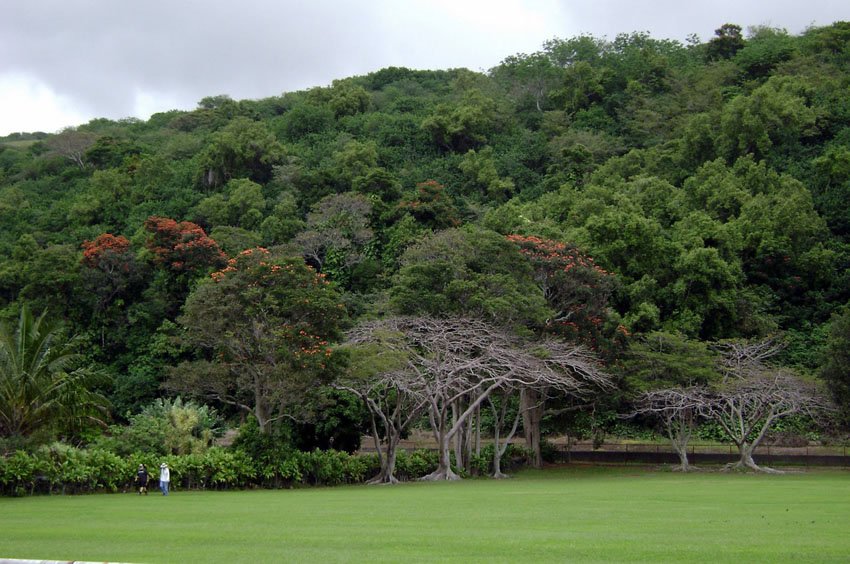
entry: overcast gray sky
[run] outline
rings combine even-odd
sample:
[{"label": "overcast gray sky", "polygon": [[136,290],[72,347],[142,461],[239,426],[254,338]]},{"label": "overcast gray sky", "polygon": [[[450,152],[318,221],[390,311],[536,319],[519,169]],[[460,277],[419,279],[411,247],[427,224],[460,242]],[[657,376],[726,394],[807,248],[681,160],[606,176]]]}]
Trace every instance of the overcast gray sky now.
[{"label": "overcast gray sky", "polygon": [[4,2],[0,24],[0,136],[17,131],[54,131],[98,117],[147,119],[151,113],[172,109],[191,109],[205,96],[227,94],[236,99],[257,99],[330,83],[334,79],[368,73],[390,65],[424,69],[467,68],[486,71],[511,54],[536,52],[548,38],[567,38],[584,33],[611,39],[621,32],[648,31],[655,37],[683,40],[692,33],[707,41],[722,23],[781,27],[796,35],[809,26],[850,19],[850,2],[839,0],[335,0],[12,0]]}]

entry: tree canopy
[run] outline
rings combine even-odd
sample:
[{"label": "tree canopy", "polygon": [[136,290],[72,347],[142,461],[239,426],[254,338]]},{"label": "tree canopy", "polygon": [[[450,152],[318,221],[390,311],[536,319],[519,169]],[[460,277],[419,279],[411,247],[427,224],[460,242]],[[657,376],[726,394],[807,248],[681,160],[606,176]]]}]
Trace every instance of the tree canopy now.
[{"label": "tree canopy", "polygon": [[704,382],[711,343],[784,334],[792,344],[776,362],[827,382],[846,412],[850,401],[841,362],[843,310],[850,300],[850,103],[847,98],[848,23],[838,22],[793,35],[781,29],[722,24],[706,42],[657,39],[644,32],[549,39],[536,52],[510,54],[488,71],[389,68],[255,101],[209,95],[194,110],[157,113],[146,120],[95,120],[55,134],[24,134],[0,139],[0,319],[13,323],[23,309],[57,320],[86,343],[81,366],[98,366],[112,383],[82,386],[114,401],[114,418],[125,421],[159,396],[191,392],[219,409],[250,411],[262,426],[288,417],[285,404],[312,383],[330,382],[339,367],[334,347],[348,325],[395,316],[469,317],[540,342],[550,338],[590,348],[622,376],[623,397],[672,383]]}]

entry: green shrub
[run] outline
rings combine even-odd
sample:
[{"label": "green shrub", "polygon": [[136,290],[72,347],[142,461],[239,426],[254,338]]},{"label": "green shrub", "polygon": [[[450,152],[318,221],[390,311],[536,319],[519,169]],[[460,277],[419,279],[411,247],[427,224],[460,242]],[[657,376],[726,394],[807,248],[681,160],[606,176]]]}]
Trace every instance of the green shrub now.
[{"label": "green shrub", "polygon": [[[530,451],[525,447],[511,443],[507,447],[501,461],[501,468],[502,472],[513,471],[527,464],[531,457]],[[493,467],[494,445],[488,444],[483,447],[478,455],[473,454],[470,463],[470,474],[481,476],[491,475],[493,472]],[[545,441],[540,445],[544,456],[544,460],[549,461],[547,458],[549,447],[555,448],[550,443]]]},{"label": "green shrub", "polygon": [[345,471],[348,478],[348,483],[361,483],[378,474],[380,470],[380,463],[377,454],[351,456],[348,458]]},{"label": "green shrub", "polygon": [[215,447],[207,451],[203,459],[206,481],[210,486],[218,488],[244,487],[254,481],[255,471],[253,462],[244,451],[236,450],[227,450]]},{"label": "green shrub", "polygon": [[303,477],[303,481],[312,485],[337,485],[345,482],[345,463],[344,459],[350,455],[333,450],[323,451],[316,449],[310,452],[300,453],[300,461]]},{"label": "green shrub", "polygon": [[493,468],[492,464],[494,452],[494,445],[490,444],[485,446],[484,446],[478,454],[473,453],[469,464],[471,474],[481,476],[492,474]]},{"label": "green shrub", "polygon": [[280,460],[276,467],[276,473],[285,484],[290,485],[303,483],[304,479],[301,469],[300,460],[297,456],[292,456],[288,458]]},{"label": "green shrub", "polygon": [[[768,432],[768,442],[781,442],[788,446],[805,446],[809,440],[819,441],[821,435],[817,426],[810,417],[803,414],[796,414],[776,420]],[[721,426],[712,421],[705,421],[698,426],[695,433],[696,437],[701,440],[723,443],[731,442]],[[756,428],[748,438],[753,441],[759,432]]]},{"label": "green shrub", "polygon": [[809,441],[819,441],[821,438],[821,431],[816,423],[810,416],[803,414],[794,414],[777,420],[771,427],[767,438],[770,443],[775,444],[781,444],[784,446],[806,446]]},{"label": "green shrub", "polygon": [[118,456],[113,453],[100,449],[88,450],[88,457],[89,465],[93,470],[93,476],[95,480],[95,487],[99,489],[103,488],[111,492],[116,492],[126,485],[128,476],[134,474],[133,467],[129,466],[127,461]]},{"label": "green shrub", "polygon": [[114,492],[126,487],[135,475],[135,468],[126,460],[110,452],[100,449],[84,450],[59,442],[40,447],[33,455],[40,472],[36,479],[41,483],[38,489],[47,493],[57,491],[61,493],[82,493],[104,490]]},{"label": "green shrub", "polygon": [[403,451],[398,452],[396,460],[396,470],[395,475],[400,480],[416,480],[436,470],[439,460],[439,456],[436,451],[422,450],[416,450],[410,453]]},{"label": "green shrub", "polygon": [[[207,456],[209,452],[203,455],[199,454],[189,454],[181,456],[173,456],[164,461],[169,465],[171,483],[171,487],[176,488],[192,489],[196,488],[205,489],[209,482]],[[157,469],[160,465],[156,463],[153,467],[153,477],[158,478]]]},{"label": "green shrub", "polygon": [[258,485],[265,487],[289,487],[301,481],[301,471],[297,460],[290,460],[294,450],[291,446],[291,441],[288,430],[282,427],[276,428],[271,433],[261,433],[254,417],[249,420],[239,428],[239,433],[231,448],[244,452],[253,462]]},{"label": "green shrub", "polygon": [[695,432],[695,436],[699,439],[704,441],[719,442],[727,442],[728,439],[722,427],[713,421],[706,421],[697,426]]},{"label": "green shrub", "polygon": [[[288,450],[274,458],[268,457],[259,463],[243,450],[214,447],[201,454],[158,456],[147,453],[136,453],[124,458],[102,449],[84,450],[61,443],[53,443],[34,452],[18,451],[0,458],[0,495],[30,495],[36,493],[57,493],[68,494],[101,491],[113,492],[134,490],[136,471],[140,463],[146,465],[155,488],[160,464],[165,461],[170,467],[172,487],[176,489],[224,489],[254,487],[295,487],[303,485],[329,486],[360,483],[379,472],[378,456],[356,456],[334,450],[302,452]],[[419,477],[436,467],[436,454],[423,451],[405,457],[405,478]]]},{"label": "green shrub", "polygon": [[167,399],[158,399],[146,407],[138,414],[131,417],[128,426],[110,425],[109,433],[99,438],[95,443],[102,448],[124,456],[137,452],[149,453],[156,455],[203,453],[211,446],[214,438],[220,434],[220,421],[214,409],[204,405],[199,405],[191,401],[184,402],[178,397],[173,400]]},{"label": "green shrub", "polygon": [[37,479],[45,470],[44,462],[24,451],[16,451],[11,456],[3,457],[0,466],[0,486],[5,495],[19,496],[33,493],[35,488]]}]

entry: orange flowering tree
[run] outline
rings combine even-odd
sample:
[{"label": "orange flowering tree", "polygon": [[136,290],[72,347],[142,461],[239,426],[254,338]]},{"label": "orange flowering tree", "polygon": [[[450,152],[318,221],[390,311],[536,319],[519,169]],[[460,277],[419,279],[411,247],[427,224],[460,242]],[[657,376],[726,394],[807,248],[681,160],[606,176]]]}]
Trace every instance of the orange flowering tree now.
[{"label": "orange flowering tree", "polygon": [[184,313],[178,320],[184,329],[185,340],[200,352],[199,360],[182,364],[172,371],[167,386],[177,391],[200,394],[210,399],[235,406],[254,415],[262,432],[267,432],[274,422],[289,415],[291,406],[311,387],[330,380],[340,363],[340,357],[332,345],[340,336],[347,314],[336,289],[299,257],[277,256],[263,247],[242,251],[191,293],[184,306]]},{"label": "orange flowering tree", "polygon": [[[557,313],[547,323],[547,328],[572,340],[582,342],[592,346],[598,345],[609,313],[608,306],[615,282],[613,275],[595,263],[593,258],[583,253],[575,246],[561,242],[532,236],[510,235],[506,238],[518,246],[521,254],[531,262],[535,273],[535,279],[542,290],[548,303]],[[620,334],[625,334],[625,328],[619,327]]]},{"label": "orange flowering tree", "polygon": [[[510,235],[506,238],[517,245],[521,254],[531,262],[536,280],[544,295],[549,306],[557,313],[546,322],[545,331],[570,341],[584,344],[603,357],[610,356],[627,334],[624,326],[612,326],[608,303],[614,287],[614,275],[594,263],[593,259],[580,251],[577,247],[561,242],[532,236]],[[532,464],[538,467],[542,465],[541,436],[541,422],[545,412],[546,395],[535,388],[524,388],[521,393],[521,409],[523,416],[523,428],[528,446],[532,453]]]},{"label": "orange flowering tree", "polygon": [[226,259],[225,255],[214,240],[209,237],[201,227],[194,223],[186,221],[178,222],[173,219],[155,216],[151,216],[144,222],[144,227],[150,234],[146,247],[153,253],[156,262],[175,272],[183,272],[196,270],[211,266],[217,267],[223,264]]},{"label": "orange flowering tree", "polygon": [[214,240],[197,224],[186,221],[179,222],[170,218],[151,216],[144,223],[144,228],[149,234],[145,243],[146,248],[152,256],[152,263],[158,270],[151,285],[154,290],[160,293],[166,317],[173,318],[177,316],[194,282],[200,277],[206,276],[211,270],[220,268],[225,264],[227,257]]},{"label": "orange flowering tree", "polygon": [[86,310],[91,317],[91,321],[100,334],[101,347],[114,346],[120,347],[121,341],[126,340],[126,330],[128,325],[126,321],[127,306],[141,291],[145,282],[143,265],[137,263],[130,241],[124,236],[104,233],[92,240],[87,240],[82,243],[83,254],[82,259],[81,283],[84,290],[80,298],[87,304]]},{"label": "orange flowering tree", "polygon": [[91,241],[86,240],[82,243],[83,253],[82,263],[89,268],[95,268],[107,273],[111,273],[119,271],[129,272],[131,260],[130,242],[126,237],[113,235],[108,232],[100,235]]}]

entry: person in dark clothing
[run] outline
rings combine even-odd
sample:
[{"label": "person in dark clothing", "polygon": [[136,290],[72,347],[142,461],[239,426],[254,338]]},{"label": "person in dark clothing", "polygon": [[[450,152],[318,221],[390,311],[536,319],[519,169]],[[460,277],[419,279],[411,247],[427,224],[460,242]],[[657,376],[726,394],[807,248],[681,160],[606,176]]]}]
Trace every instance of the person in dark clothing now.
[{"label": "person in dark clothing", "polygon": [[147,495],[147,487],[149,478],[148,473],[144,464],[140,464],[137,472],[136,481],[138,485],[139,489],[139,495]]}]

